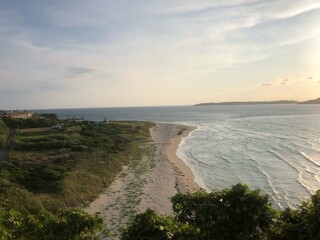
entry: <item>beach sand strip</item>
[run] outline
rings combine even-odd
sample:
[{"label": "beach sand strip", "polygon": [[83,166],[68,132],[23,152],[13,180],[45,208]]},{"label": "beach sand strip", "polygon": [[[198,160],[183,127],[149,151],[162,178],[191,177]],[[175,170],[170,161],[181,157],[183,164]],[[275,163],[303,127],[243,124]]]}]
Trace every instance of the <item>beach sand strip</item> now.
[{"label": "beach sand strip", "polygon": [[[106,224],[110,230],[112,236],[107,239],[119,239],[119,235],[122,227],[138,213],[150,208],[163,215],[172,215],[172,210],[171,197],[178,192],[184,193],[197,190],[199,187],[194,181],[194,177],[190,169],[182,160],[178,158],[176,152],[180,143],[183,138],[188,136],[196,127],[172,124],[159,123],[149,131],[154,141],[147,143],[143,146],[145,154],[141,159],[133,159],[129,165],[124,167],[116,179],[105,192],[101,193],[97,199],[90,203],[90,205],[84,210],[91,214],[99,213],[105,220]],[[103,234],[100,238],[104,239]]]}]

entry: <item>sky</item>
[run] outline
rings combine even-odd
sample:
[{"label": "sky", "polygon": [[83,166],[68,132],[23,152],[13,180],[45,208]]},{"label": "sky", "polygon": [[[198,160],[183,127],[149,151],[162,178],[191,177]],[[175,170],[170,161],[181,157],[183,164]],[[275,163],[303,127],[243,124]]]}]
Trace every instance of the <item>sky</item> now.
[{"label": "sky", "polygon": [[187,105],[205,102],[238,101],[305,100],[320,97],[320,0],[314,0],[129,0],[34,0],[22,1],[0,0],[0,109],[39,109],[62,108]]}]

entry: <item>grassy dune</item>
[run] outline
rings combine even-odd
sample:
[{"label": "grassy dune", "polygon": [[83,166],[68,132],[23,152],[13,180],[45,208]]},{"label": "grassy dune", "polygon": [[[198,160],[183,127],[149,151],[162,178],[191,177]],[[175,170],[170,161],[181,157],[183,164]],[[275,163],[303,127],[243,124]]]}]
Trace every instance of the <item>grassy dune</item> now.
[{"label": "grassy dune", "polygon": [[141,155],[143,150],[139,146],[150,138],[149,130],[154,124],[147,122],[114,122],[107,125],[93,125],[64,123],[62,130],[55,131],[48,128],[30,131],[26,130],[21,131],[15,140],[13,149],[7,161],[0,166],[0,201],[6,205],[29,212],[35,212],[39,209],[45,209],[52,212],[71,207],[77,207],[92,200],[113,181],[117,173],[121,170],[123,165],[128,164],[131,159],[135,159]]}]

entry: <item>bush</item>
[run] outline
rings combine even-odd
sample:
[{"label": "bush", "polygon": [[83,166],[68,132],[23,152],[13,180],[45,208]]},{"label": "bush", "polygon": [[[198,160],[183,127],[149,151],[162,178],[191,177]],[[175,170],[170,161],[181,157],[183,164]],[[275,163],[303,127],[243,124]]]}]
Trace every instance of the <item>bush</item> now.
[{"label": "bush", "polygon": [[46,212],[42,212],[32,215],[14,210],[9,210],[2,208],[0,210],[0,235],[2,240],[17,239],[27,239],[34,240],[41,239],[54,240],[58,239],[63,240],[70,240],[93,239],[97,231],[101,231],[103,228],[103,220],[97,216],[92,216],[80,210],[73,210],[63,211],[54,215]]},{"label": "bush", "polygon": [[144,213],[137,216],[124,232],[122,240],[133,239],[179,239],[200,240],[215,239],[224,240],[265,239],[269,234],[275,212],[268,201],[268,195],[263,195],[257,190],[252,191],[246,185],[238,184],[231,188],[209,193],[202,191],[198,191],[194,193],[182,194],[178,193],[172,199],[174,214],[174,218],[158,216],[155,212],[149,210]]},{"label": "bush", "polygon": [[238,184],[228,189],[207,193],[203,191],[198,191],[194,193],[182,194],[178,193],[172,198],[174,214],[174,217],[166,217],[157,215],[154,211],[150,210],[136,216],[123,232],[122,240],[134,239],[185,240],[238,240],[253,240],[257,239],[272,240],[320,240],[320,190],[307,201],[303,203],[297,210],[288,209],[281,211],[273,210],[268,200],[268,196],[261,194],[259,190],[250,190],[246,185]]},{"label": "bush", "polygon": [[252,191],[246,185],[238,184],[231,188],[220,191],[216,191],[209,193],[202,191],[190,194],[178,194],[172,198],[173,205],[173,209],[176,215],[178,222],[191,224],[200,229],[200,235],[198,239],[263,239],[268,233],[269,228],[276,213],[272,208],[267,195],[262,195],[259,190]]},{"label": "bush", "polygon": [[320,189],[310,199],[303,203],[297,210],[287,209],[281,212],[279,218],[278,218],[274,228],[274,234],[273,239],[278,240],[289,240],[293,239],[306,240],[320,240]]},{"label": "bush", "polygon": [[159,216],[152,210],[148,209],[146,212],[137,215],[134,220],[128,228],[124,231],[122,236],[122,240],[146,240],[150,239],[155,240],[164,240],[171,239],[175,231],[174,229],[174,225],[171,219]]}]

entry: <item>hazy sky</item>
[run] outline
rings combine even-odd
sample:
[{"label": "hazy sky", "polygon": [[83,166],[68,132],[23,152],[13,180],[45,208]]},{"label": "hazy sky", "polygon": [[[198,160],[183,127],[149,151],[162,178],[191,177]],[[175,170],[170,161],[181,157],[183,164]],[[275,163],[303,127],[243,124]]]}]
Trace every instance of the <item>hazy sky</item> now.
[{"label": "hazy sky", "polygon": [[183,105],[214,101],[265,100],[287,99],[302,100],[320,97],[320,0],[314,0],[179,0],[30,0],[22,1],[0,0],[0,109],[13,109],[127,106]]}]

